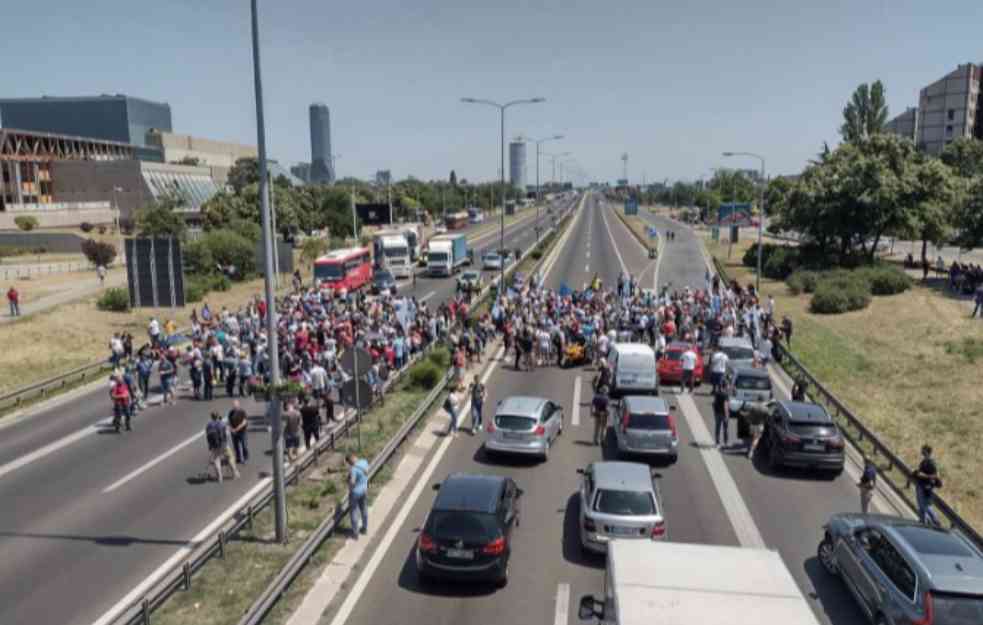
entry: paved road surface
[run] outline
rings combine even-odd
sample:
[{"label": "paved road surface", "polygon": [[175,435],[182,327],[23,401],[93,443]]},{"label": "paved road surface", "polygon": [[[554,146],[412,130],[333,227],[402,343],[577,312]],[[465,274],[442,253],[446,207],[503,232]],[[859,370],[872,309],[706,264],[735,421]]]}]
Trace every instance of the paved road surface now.
[{"label": "paved road surface", "polygon": [[[489,472],[513,476],[525,492],[521,526],[515,531],[510,583],[502,590],[478,587],[423,588],[416,577],[413,550],[417,534],[433,499],[433,491],[424,488],[419,499],[405,503],[413,507],[392,544],[379,546],[386,551],[377,570],[366,572],[369,581],[350,613],[338,613],[339,605],[332,605],[321,620],[322,625],[392,625],[410,623],[437,625],[568,622],[556,617],[565,613],[575,623],[579,596],[603,591],[603,560],[583,557],[577,539],[576,469],[612,453],[590,445],[589,384],[593,370],[547,368],[520,374],[504,361],[489,378],[488,411],[503,397],[521,394],[545,395],[562,404],[566,417],[565,428],[547,463],[489,460],[480,450],[480,439],[462,435],[451,445],[433,474],[436,481],[455,471]],[[681,451],[678,464],[660,469],[660,483],[670,540],[727,545],[762,545],[779,550],[821,622],[836,625],[859,625],[866,621],[839,581],[828,579],[813,555],[824,521],[831,512],[858,508],[856,493],[848,475],[829,481],[794,472],[770,475],[741,456],[697,447],[711,442],[712,413],[706,387],[692,397],[676,397],[673,390],[663,388],[679,416]],[[547,280],[548,286],[580,285],[597,272],[606,284],[613,284],[623,265],[640,276],[643,287],[650,287],[656,266],[613,214],[588,203]],[[677,237],[662,256],[658,282],[702,287],[705,267],[697,239],[676,225]],[[582,379],[578,426],[573,424],[575,378]],[[656,225],[669,226],[662,218],[650,217]]]},{"label": "paved road surface", "polygon": [[[269,439],[262,421],[263,407],[247,399],[244,404],[258,428],[250,437],[251,462],[243,468],[243,479],[225,482],[222,486],[199,479],[207,466],[202,432],[210,410],[226,411],[232,404],[221,389],[216,389],[217,400],[209,404],[182,400],[174,407],[154,407],[135,418],[133,434],[118,435],[102,426],[111,416],[110,402],[101,388],[68,403],[0,428],[0,545],[4,565],[0,569],[0,624],[28,623],[91,624],[267,475]],[[437,305],[454,292],[454,279],[418,278],[416,286],[404,283],[402,292]],[[527,249],[534,241],[535,212],[505,230],[507,246]],[[497,245],[497,231],[472,243],[479,252]],[[544,212],[543,224],[553,220]]]}]

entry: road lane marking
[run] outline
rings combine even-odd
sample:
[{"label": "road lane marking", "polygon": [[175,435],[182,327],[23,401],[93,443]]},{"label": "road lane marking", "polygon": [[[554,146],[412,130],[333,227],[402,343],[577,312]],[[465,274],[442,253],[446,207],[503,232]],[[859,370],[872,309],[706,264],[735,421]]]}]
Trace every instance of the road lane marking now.
[{"label": "road lane marking", "polygon": [[251,489],[230,507],[201,531],[185,546],[180,548],[166,561],[91,625],[108,625],[115,622],[126,610],[137,603],[161,578],[204,541],[212,535],[216,529],[225,523],[242,507],[270,484],[271,478],[263,478]]},{"label": "road lane marking", "polygon": [[568,625],[569,615],[570,585],[565,583],[559,583],[556,598],[554,625]]},{"label": "road lane marking", "polygon": [[99,432],[101,428],[109,424],[109,420],[103,420],[97,424],[84,428],[40,448],[5,464],[0,467],[0,479],[5,476],[31,463],[41,459],[93,434]]},{"label": "road lane marking", "polygon": [[201,437],[201,433],[197,433],[133,471],[104,489],[101,493],[105,494],[109,493],[124,485],[186,447]]},{"label": "road lane marking", "polygon": [[766,548],[763,538],[728,469],[719,450],[711,446],[713,439],[709,430],[698,410],[690,394],[681,394],[676,396],[677,402],[693,434],[696,448],[701,455],[718,495],[741,546],[753,548]]},{"label": "road lane marking", "polygon": [[581,382],[582,384],[581,376],[575,377],[573,400],[573,409],[571,415],[571,422],[573,426],[580,426],[580,415],[581,389]]},{"label": "road lane marking", "polygon": [[602,212],[602,221],[612,243],[613,249],[616,254],[618,260],[623,273],[629,273],[623,258],[606,219],[606,212]]},{"label": "road lane marking", "polygon": [[436,295],[436,291],[432,291],[420,298],[419,299],[418,301],[422,303],[426,301],[435,295]]}]

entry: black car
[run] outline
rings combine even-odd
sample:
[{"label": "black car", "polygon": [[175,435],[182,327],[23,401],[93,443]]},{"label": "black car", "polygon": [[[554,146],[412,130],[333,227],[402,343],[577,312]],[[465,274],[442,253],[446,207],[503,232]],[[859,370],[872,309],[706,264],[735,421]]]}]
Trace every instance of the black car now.
[{"label": "black car", "polygon": [[438,494],[419,536],[416,552],[416,564],[420,579],[425,582],[435,579],[492,581],[502,588],[508,581],[512,531],[519,523],[519,500],[523,492],[511,478],[489,475],[456,473],[448,476],[443,483],[434,486]]},{"label": "black car", "polygon": [[373,294],[382,294],[388,292],[395,295],[397,291],[397,287],[395,279],[391,272],[387,270],[376,270],[373,275],[372,285],[371,289]]},{"label": "black car", "polygon": [[790,401],[779,401],[772,404],[772,409],[767,421],[764,442],[767,448],[769,467],[791,466],[820,469],[838,475],[843,472],[845,456],[845,440],[829,413],[821,406],[813,403]]}]

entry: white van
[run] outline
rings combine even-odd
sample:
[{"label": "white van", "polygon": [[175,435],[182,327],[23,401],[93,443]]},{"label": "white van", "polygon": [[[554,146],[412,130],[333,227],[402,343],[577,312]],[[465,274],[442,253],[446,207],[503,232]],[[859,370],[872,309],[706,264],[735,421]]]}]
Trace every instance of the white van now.
[{"label": "white van", "polygon": [[614,398],[618,398],[628,394],[637,395],[658,395],[658,383],[655,352],[649,345],[642,343],[614,343],[609,350],[608,359],[611,366],[612,380],[610,396]]}]

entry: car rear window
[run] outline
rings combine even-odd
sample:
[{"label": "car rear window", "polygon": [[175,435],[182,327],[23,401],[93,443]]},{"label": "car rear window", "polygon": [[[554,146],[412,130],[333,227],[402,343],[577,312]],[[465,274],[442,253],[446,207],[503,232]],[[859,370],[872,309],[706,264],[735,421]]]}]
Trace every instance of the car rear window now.
[{"label": "car rear window", "polygon": [[745,347],[737,346],[726,346],[721,349],[727,355],[730,360],[753,360],[753,350]]},{"label": "car rear window", "polygon": [[626,516],[635,516],[650,515],[655,513],[655,505],[651,494],[646,492],[611,490],[598,490],[595,506],[595,511],[607,514]]},{"label": "car rear window", "polygon": [[933,592],[933,610],[936,623],[940,623],[955,625],[977,625],[983,622],[983,595],[968,595]]},{"label": "car rear window", "polygon": [[735,381],[735,388],[742,390],[759,390],[766,391],[771,390],[772,387],[770,379],[765,377],[749,376],[738,376]]},{"label": "car rear window", "polygon": [[670,430],[670,426],[668,416],[663,414],[645,413],[633,413],[629,414],[627,427],[630,429],[651,430]]},{"label": "car rear window", "polygon": [[667,357],[669,360],[676,361],[680,360],[683,352],[679,351],[667,351]]},{"label": "car rear window", "polygon": [[493,515],[483,513],[454,511],[434,511],[432,519],[431,532],[434,537],[442,540],[451,539],[458,539],[470,542],[487,542],[494,538],[498,532]]},{"label": "car rear window", "polygon": [[835,426],[831,423],[824,424],[813,422],[789,422],[790,431],[801,436],[831,436],[836,433]]},{"label": "car rear window", "polygon": [[978,558],[972,551],[956,537],[943,530],[925,527],[904,526],[895,529],[915,551],[924,555],[961,557],[968,558]]},{"label": "car rear window", "polygon": [[495,417],[495,424],[499,429],[516,430],[528,430],[533,429],[536,424],[536,420],[530,417],[513,415],[502,414]]}]

